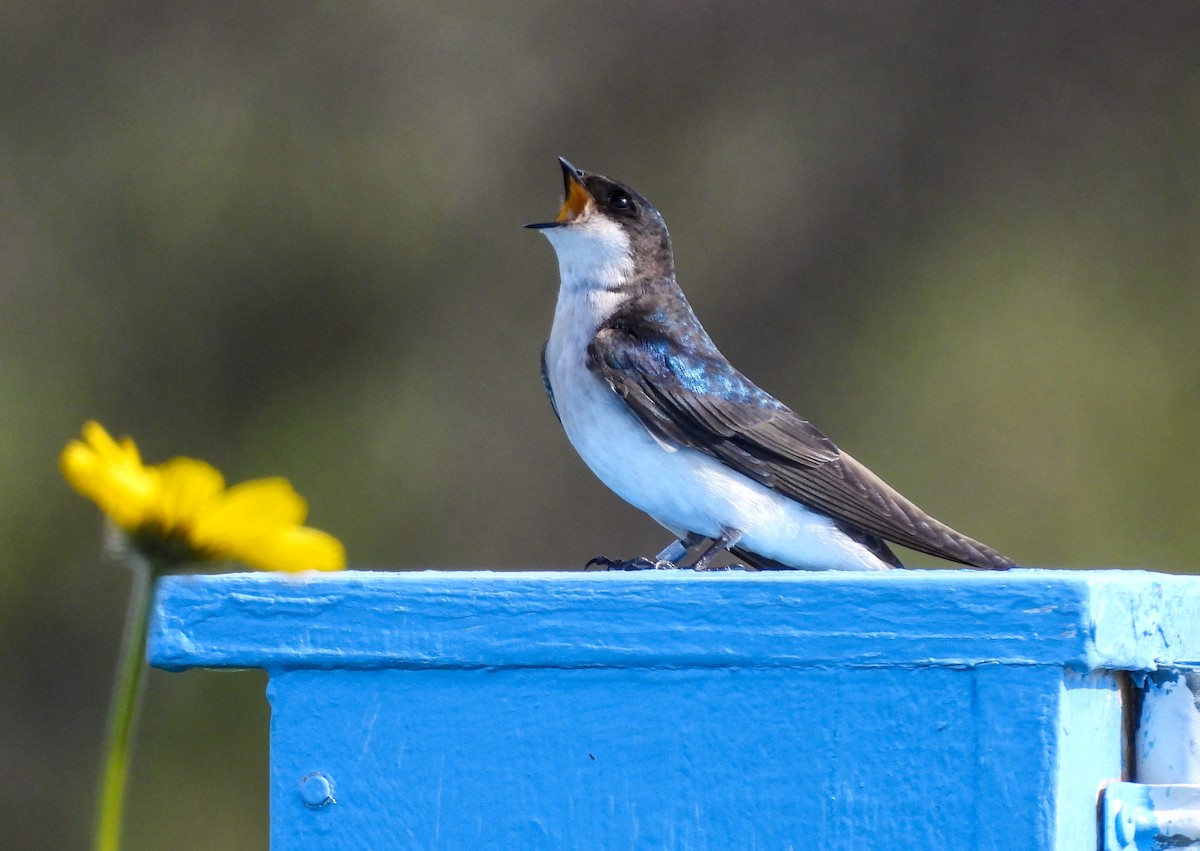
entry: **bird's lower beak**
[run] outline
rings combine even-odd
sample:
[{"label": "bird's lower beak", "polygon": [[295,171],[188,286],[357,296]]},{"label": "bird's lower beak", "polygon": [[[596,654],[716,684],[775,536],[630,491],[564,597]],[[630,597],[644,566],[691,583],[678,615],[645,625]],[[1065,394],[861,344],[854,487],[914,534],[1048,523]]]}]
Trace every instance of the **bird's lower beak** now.
[{"label": "bird's lower beak", "polygon": [[563,171],[564,187],[564,201],[556,218],[551,222],[530,224],[525,227],[541,229],[556,227],[572,222],[583,213],[590,199],[589,194],[582,181],[583,172],[573,166],[561,156],[559,161]]}]

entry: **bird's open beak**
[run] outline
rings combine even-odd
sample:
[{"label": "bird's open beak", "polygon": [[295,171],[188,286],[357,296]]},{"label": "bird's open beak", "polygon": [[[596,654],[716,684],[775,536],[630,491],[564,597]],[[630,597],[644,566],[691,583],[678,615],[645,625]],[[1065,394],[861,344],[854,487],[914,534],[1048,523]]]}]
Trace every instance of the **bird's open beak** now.
[{"label": "bird's open beak", "polygon": [[583,172],[575,168],[566,160],[560,157],[559,161],[563,170],[564,186],[564,201],[554,222],[561,224],[572,221],[582,214],[589,200],[589,195],[582,181]]},{"label": "bird's open beak", "polygon": [[564,187],[564,200],[559,212],[554,221],[550,222],[529,224],[525,227],[539,229],[557,227],[572,222],[582,214],[591,198],[582,181],[583,172],[573,166],[561,156],[559,161],[563,171]]}]

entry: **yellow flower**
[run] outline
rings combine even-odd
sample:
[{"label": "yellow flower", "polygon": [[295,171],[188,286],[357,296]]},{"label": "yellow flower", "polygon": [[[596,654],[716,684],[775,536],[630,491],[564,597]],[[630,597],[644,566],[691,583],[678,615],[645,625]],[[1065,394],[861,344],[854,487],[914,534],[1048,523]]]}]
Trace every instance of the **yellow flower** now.
[{"label": "yellow flower", "polygon": [[148,558],[159,564],[174,565],[197,560],[218,561],[235,560],[260,569],[280,571],[344,569],[345,550],[339,541],[323,531],[303,526],[308,506],[284,478],[250,480],[226,489],[221,473],[206,462],[179,457],[156,466],[143,466],[136,445],[128,437],[116,442],[98,423],[90,422],[83,427],[83,439],[69,442],[60,458],[63,475],[80,493],[94,501]]},{"label": "yellow flower", "polygon": [[91,499],[121,528],[133,532],[145,519],[159,489],[159,477],[157,471],[143,467],[137,448],[128,437],[116,442],[97,422],[87,422],[83,428],[83,441],[72,441],[65,447],[60,460],[64,475],[79,492]]}]

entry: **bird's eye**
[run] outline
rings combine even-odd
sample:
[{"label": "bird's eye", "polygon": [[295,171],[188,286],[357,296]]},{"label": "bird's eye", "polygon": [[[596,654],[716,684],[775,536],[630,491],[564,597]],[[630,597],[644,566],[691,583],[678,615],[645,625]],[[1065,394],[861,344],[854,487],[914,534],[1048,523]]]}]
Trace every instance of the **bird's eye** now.
[{"label": "bird's eye", "polygon": [[608,200],[609,205],[612,209],[620,211],[627,211],[631,209],[633,205],[632,200],[628,194],[620,190],[615,190],[609,195]]}]

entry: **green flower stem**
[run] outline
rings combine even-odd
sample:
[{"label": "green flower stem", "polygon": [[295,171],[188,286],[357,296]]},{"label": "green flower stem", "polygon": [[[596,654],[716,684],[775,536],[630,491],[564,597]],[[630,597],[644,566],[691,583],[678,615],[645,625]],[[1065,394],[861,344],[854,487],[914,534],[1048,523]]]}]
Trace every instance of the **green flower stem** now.
[{"label": "green flower stem", "polygon": [[125,559],[130,565],[133,579],[124,635],[114,682],[106,736],[104,764],[99,786],[93,847],[94,851],[119,851],[120,846],[133,733],[137,720],[146,669],[145,658],[152,572],[149,563],[131,552]]}]

